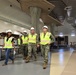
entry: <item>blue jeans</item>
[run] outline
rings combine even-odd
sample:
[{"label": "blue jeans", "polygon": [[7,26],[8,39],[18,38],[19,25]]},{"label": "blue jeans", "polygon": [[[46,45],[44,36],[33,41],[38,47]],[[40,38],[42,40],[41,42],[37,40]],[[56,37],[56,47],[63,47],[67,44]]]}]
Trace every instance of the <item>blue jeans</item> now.
[{"label": "blue jeans", "polygon": [[11,57],[11,50],[13,49],[7,49],[9,48],[5,49],[5,64],[7,65],[9,59],[11,59],[13,62],[14,59],[12,55]]}]

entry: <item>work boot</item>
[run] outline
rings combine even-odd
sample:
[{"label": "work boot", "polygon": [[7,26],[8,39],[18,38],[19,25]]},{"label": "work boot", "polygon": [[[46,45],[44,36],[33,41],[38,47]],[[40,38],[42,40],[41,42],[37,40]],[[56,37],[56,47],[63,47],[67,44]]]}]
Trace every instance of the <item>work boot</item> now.
[{"label": "work boot", "polygon": [[25,57],[23,57],[23,60],[25,60]]},{"label": "work boot", "polygon": [[27,56],[25,63],[26,61],[26,63],[30,62],[30,56]]},{"label": "work boot", "polygon": [[25,60],[27,57],[26,56],[22,59]]},{"label": "work boot", "polygon": [[28,56],[25,56],[25,61],[27,57]]},{"label": "work boot", "polygon": [[12,64],[14,64],[14,60],[12,60]]},{"label": "work boot", "polygon": [[43,67],[43,69],[46,69],[47,68],[47,64],[48,63],[44,62]]}]

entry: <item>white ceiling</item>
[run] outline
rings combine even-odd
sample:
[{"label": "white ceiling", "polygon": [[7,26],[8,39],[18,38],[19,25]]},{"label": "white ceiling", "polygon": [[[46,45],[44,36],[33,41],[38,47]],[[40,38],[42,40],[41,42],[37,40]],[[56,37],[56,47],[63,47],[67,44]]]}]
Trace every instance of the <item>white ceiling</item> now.
[{"label": "white ceiling", "polygon": [[[7,21],[14,24],[27,28],[30,28],[31,26],[30,22],[30,18],[26,13],[22,11],[19,3],[15,0],[0,0],[0,19],[6,21]],[[64,20],[63,26],[58,27],[58,29],[56,26],[55,31],[59,30],[58,31],[56,34],[61,33],[59,32],[63,32],[65,34],[71,34],[71,33],[74,29],[70,24],[65,21]],[[12,7],[9,6],[12,5]]]},{"label": "white ceiling", "polygon": [[[13,22],[13,23],[18,23],[18,24],[21,24],[23,26],[27,28],[29,28],[30,27],[30,17],[28,15],[26,15],[26,13],[22,12],[22,10],[19,7],[20,7],[19,4],[16,2],[16,0],[0,0],[0,19],[6,20],[6,21]],[[9,6],[12,5],[12,7]],[[10,2],[10,1],[12,1]],[[15,2],[14,1],[15,1]],[[11,3],[12,2],[12,3]],[[15,3],[15,4],[14,3]],[[17,5],[16,4],[17,4]],[[16,5],[16,6],[15,6]]]},{"label": "white ceiling", "polygon": [[2,32],[6,32],[6,30],[10,30],[9,29],[13,31],[13,33],[16,31],[24,32],[22,31],[26,30],[29,34],[29,30],[25,28],[19,26],[6,22],[0,20],[0,34]]},{"label": "white ceiling", "polygon": [[21,9],[20,3],[19,3],[15,0],[8,0],[6,1],[10,1],[10,3]]},{"label": "white ceiling", "polygon": [[76,33],[74,28],[73,28],[71,24],[69,24],[65,19],[63,23],[62,22],[63,26],[57,27],[55,29],[57,35],[62,32],[65,36],[66,35],[73,33],[71,32],[75,32]]}]

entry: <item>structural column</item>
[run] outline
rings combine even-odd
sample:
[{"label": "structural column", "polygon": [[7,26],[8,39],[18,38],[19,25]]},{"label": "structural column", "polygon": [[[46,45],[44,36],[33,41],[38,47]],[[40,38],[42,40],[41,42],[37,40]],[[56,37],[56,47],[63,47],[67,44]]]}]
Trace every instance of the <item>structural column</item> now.
[{"label": "structural column", "polygon": [[39,34],[39,25],[38,27],[39,23],[38,25],[41,13],[41,8],[35,7],[30,7],[30,9],[31,21],[32,26],[35,27],[36,32]]},{"label": "structural column", "polygon": [[53,22],[51,26],[50,24],[50,29],[51,33],[55,36],[55,24]]}]

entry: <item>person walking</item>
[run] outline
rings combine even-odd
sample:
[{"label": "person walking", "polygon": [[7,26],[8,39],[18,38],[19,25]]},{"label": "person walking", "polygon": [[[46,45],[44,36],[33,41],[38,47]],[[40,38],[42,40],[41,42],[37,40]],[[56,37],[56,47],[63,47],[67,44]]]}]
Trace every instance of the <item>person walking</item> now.
[{"label": "person walking", "polygon": [[42,55],[44,58],[43,69],[46,69],[48,62],[48,53],[50,49],[50,45],[52,41],[51,38],[53,38],[53,34],[52,36],[51,32],[48,32],[48,27],[47,26],[43,26],[42,31],[40,34],[40,39],[41,51]]},{"label": "person walking", "polygon": [[22,40],[20,34],[18,40],[17,38],[18,42],[18,48],[19,46],[18,52],[19,54],[22,53],[22,49],[21,51],[22,45]]},{"label": "person walking", "polygon": [[13,53],[11,56],[11,52],[14,46],[14,41],[13,43],[14,39],[12,36],[12,31],[10,30],[8,30],[6,31],[7,35],[4,39],[4,43],[5,53],[5,61],[3,65],[1,66],[5,66],[8,65],[8,60],[11,59],[12,60],[12,64],[14,64],[14,60]]},{"label": "person walking", "polygon": [[[37,45],[38,39],[37,35],[35,31],[35,29],[36,28],[32,27],[31,26],[30,33],[28,36],[28,57],[27,55],[26,63],[30,62],[30,59],[32,55],[34,55],[35,61],[37,61]],[[33,54],[32,53],[33,51]]]},{"label": "person walking", "polygon": [[28,36],[27,31],[24,31],[22,37],[21,36],[22,41],[22,45],[23,55],[23,59],[27,59],[26,58],[28,54]]}]

